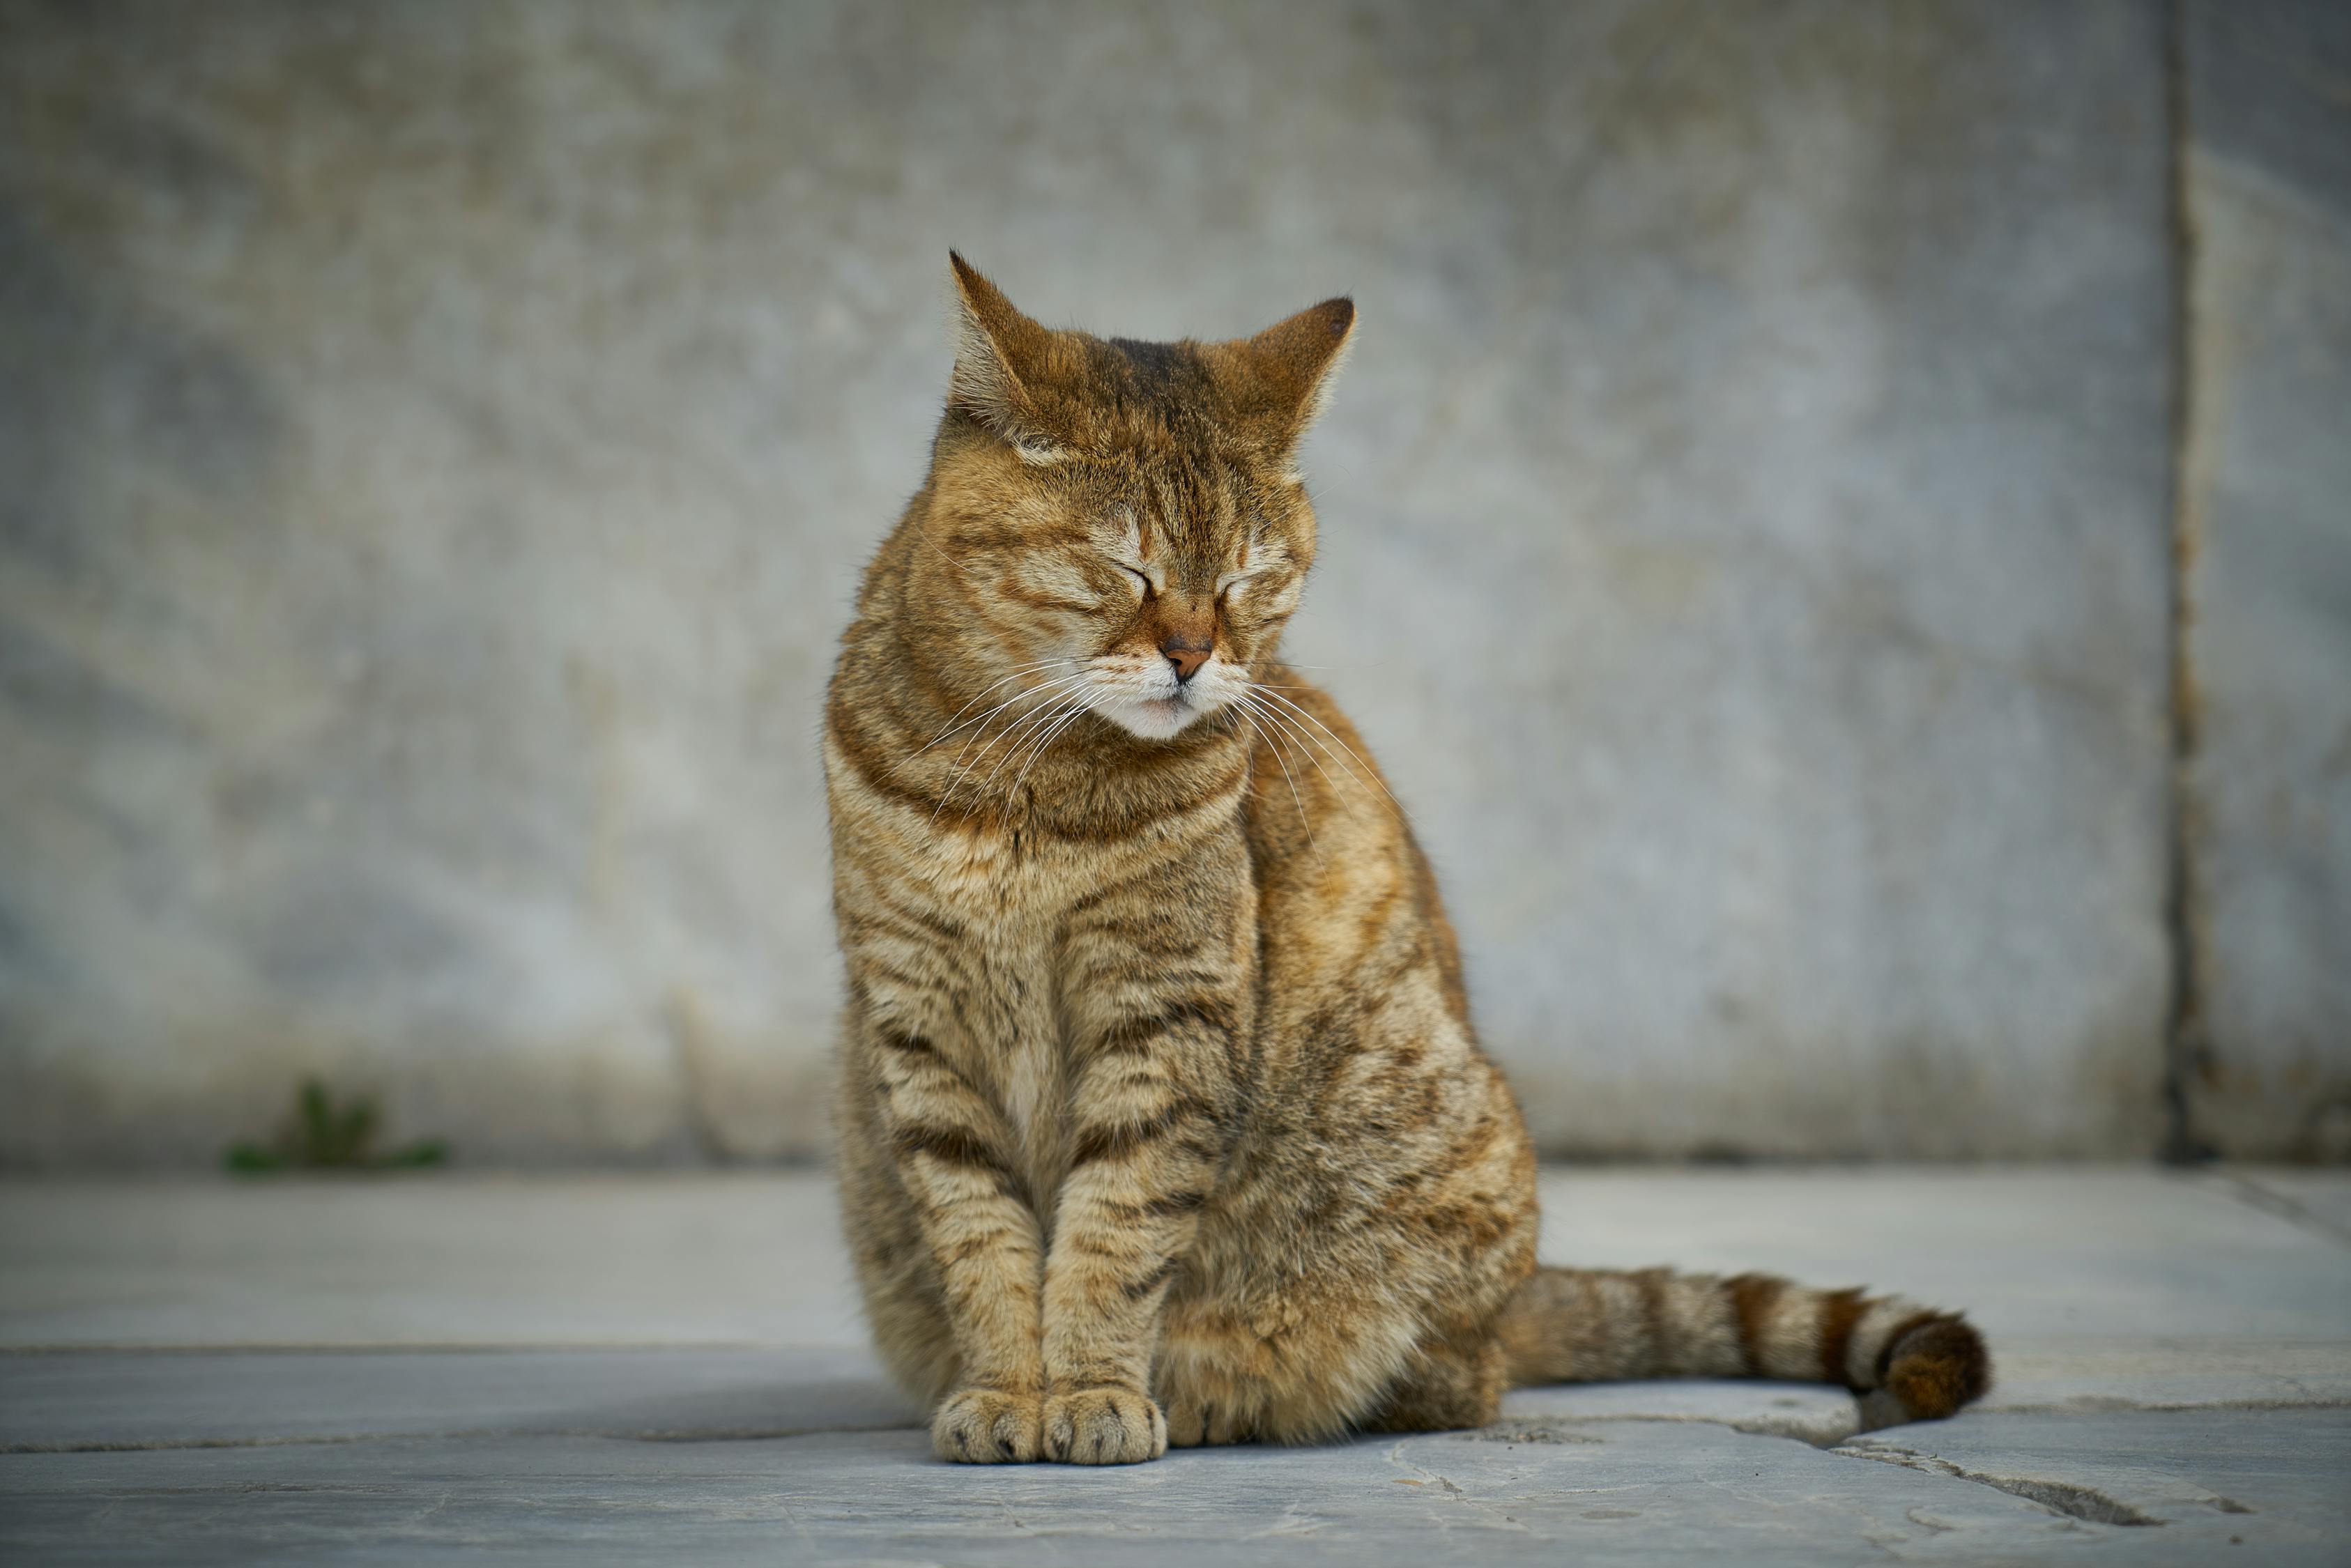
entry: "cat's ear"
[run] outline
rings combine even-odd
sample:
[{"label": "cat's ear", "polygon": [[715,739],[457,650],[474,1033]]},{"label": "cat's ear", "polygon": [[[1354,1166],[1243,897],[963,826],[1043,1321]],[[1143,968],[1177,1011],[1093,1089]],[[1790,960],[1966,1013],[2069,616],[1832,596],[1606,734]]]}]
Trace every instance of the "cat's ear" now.
[{"label": "cat's ear", "polygon": [[1247,340],[1246,347],[1278,444],[1285,448],[1294,444],[1320,413],[1352,340],[1356,311],[1350,298],[1334,298],[1301,311]]},{"label": "cat's ear", "polygon": [[1015,308],[998,288],[952,250],[949,256],[956,296],[955,361],[950,382],[949,401],[1011,445],[1025,462],[1051,463],[1062,454],[1060,445],[1043,426],[1032,384],[1045,371],[1052,348],[1052,334]]}]

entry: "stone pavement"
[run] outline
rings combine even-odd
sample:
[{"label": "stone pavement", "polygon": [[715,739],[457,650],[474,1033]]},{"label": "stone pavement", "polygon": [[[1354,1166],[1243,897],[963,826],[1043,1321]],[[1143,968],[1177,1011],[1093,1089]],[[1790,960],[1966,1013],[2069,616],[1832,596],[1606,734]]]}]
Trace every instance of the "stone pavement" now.
[{"label": "stone pavement", "polygon": [[824,1181],[811,1174],[445,1176],[326,1182],[10,1181],[0,1197],[0,1562],[368,1563],[493,1556],[503,1562],[1161,1563],[1178,1542],[1211,1545],[1219,1564],[1291,1561],[1812,1563],[1880,1562],[2351,1563],[2351,1173],[2104,1169],[1567,1170],[1546,1175],[1546,1257],[1599,1264],[1775,1269],[1823,1284],[1862,1281],[1972,1311],[1992,1341],[2001,1382],[1986,1404],[1949,1423],[1876,1428],[1842,1391],[1794,1385],[1693,1383],[1521,1390],[1496,1428],[1303,1449],[1210,1449],[1122,1470],[942,1466],[864,1350]]}]

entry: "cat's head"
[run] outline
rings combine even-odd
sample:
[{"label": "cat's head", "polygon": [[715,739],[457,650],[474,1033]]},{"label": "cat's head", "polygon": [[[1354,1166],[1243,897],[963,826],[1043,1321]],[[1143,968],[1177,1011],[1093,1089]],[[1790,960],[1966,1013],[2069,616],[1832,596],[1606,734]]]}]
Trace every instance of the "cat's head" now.
[{"label": "cat's head", "polygon": [[923,618],[995,701],[1019,696],[1082,706],[1141,738],[1163,740],[1240,701],[1295,605],[1315,548],[1315,520],[1292,458],[1353,331],[1353,303],[1332,298],[1245,340],[1144,343],[1040,327],[958,256],[952,256],[959,335],[947,408],[934,456],[922,574],[932,583]]}]

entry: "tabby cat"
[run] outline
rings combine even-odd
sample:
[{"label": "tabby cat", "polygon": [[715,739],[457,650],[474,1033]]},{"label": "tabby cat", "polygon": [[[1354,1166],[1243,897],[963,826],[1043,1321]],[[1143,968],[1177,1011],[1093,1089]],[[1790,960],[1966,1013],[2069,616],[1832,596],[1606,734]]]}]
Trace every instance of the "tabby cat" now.
[{"label": "tabby cat", "polygon": [[1773,1280],[1538,1268],[1535,1162],[1510,1090],[1472,1037],[1456,944],[1425,859],[1344,716],[1277,652],[1315,551],[1316,520],[1291,458],[1352,334],[1353,303],[1332,298],[1244,340],[1155,344],[1043,329],[954,256],[960,340],[927,479],[867,570],[830,690],[825,732],[837,915],[849,989],[837,1113],[845,1226],[881,1354],[930,1411],[935,1448],[948,1460],[1131,1463],[1175,1447],[1483,1425],[1513,1384],[1682,1375],[1825,1379],[1889,1397],[1907,1417],[1946,1416],[1986,1387],[1989,1364],[1976,1330],[1952,1312]]}]

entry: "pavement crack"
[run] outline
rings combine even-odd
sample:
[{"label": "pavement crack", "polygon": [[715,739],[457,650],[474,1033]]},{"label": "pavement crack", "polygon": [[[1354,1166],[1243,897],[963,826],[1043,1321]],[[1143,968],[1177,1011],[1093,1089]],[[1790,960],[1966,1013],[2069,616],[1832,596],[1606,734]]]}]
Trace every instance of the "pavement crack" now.
[{"label": "pavement crack", "polygon": [[1426,1516],[1441,1529],[1449,1531],[1452,1527],[1447,1516],[1454,1506],[1464,1510],[1475,1526],[1531,1535],[1530,1526],[1516,1518],[1503,1500],[1488,1497],[1459,1484],[1440,1471],[1419,1463],[1409,1452],[1456,1435],[1422,1433],[1400,1440],[1388,1448],[1383,1457],[1390,1469],[1411,1470],[1412,1475],[1391,1477],[1393,1484],[1431,1489],[1444,1501]]},{"label": "pavement crack", "polygon": [[1462,1440],[1541,1443],[1589,1443],[1602,1440],[1575,1433],[1573,1428],[1625,1423],[1678,1423],[1719,1427],[1745,1435],[1767,1437],[1796,1441],[1816,1448],[1832,1449],[1861,1434],[1863,1427],[1857,1416],[1725,1416],[1681,1411],[1613,1411],[1588,1415],[1557,1415],[1504,1423],[1458,1435]]},{"label": "pavement crack", "polygon": [[2090,1522],[2129,1527],[2160,1527],[2166,1522],[2091,1486],[2037,1478],[2001,1476],[1969,1469],[1941,1458],[1904,1448],[1844,1446],[1828,1449],[1831,1453],[1888,1463],[1927,1474],[1946,1476],[1997,1490],[2040,1505],[2060,1514]]},{"label": "pavement crack", "polygon": [[1598,1444],[1600,1439],[1572,1431],[1564,1418],[1538,1418],[1534,1419],[1506,1419],[1461,1434],[1462,1440],[1490,1443],[1541,1445]]},{"label": "pavement crack", "polygon": [[2131,1527],[2159,1527],[2165,1522],[2094,1488],[2071,1483],[2027,1478],[2003,1478],[1967,1470],[1944,1461],[1947,1473],[1980,1484],[1987,1485],[2041,1504],[2066,1515],[2087,1521]]}]

